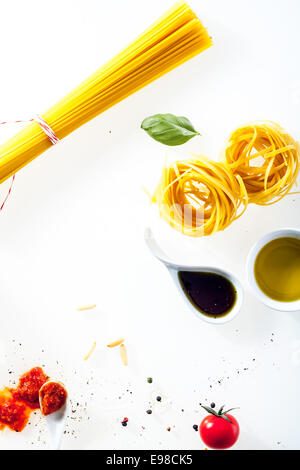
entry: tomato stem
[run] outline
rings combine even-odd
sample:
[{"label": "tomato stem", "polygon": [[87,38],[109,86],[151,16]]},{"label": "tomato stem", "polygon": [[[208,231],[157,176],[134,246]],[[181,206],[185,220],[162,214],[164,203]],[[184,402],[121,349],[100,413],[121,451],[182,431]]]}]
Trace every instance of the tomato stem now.
[{"label": "tomato stem", "polygon": [[222,418],[232,423],[232,421],[225,415],[229,412],[235,409],[239,409],[237,407],[228,409],[229,410],[223,411],[225,406],[224,404],[221,408],[220,408],[218,412],[216,411],[212,408],[208,406],[201,405],[201,407],[205,409],[208,413],[212,414],[217,417]]}]

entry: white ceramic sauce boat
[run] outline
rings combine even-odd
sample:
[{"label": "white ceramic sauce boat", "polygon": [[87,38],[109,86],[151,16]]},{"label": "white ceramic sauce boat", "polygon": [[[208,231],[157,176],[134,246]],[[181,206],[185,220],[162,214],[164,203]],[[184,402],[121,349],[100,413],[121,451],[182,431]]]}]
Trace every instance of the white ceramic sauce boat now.
[{"label": "white ceramic sauce boat", "polygon": [[[154,237],[150,228],[146,228],[145,233],[145,240],[149,249],[156,258],[164,264],[169,271],[180,293],[189,307],[198,318],[212,324],[223,324],[232,320],[240,311],[243,301],[244,294],[242,285],[238,279],[231,273],[215,267],[205,266],[192,266],[180,265],[173,262],[165,254],[158,245]],[[204,314],[194,306],[185,293],[180,282],[178,273],[181,271],[198,272],[204,272],[217,274],[222,276],[231,282],[236,291],[236,301],[230,312],[223,316],[215,318]]]}]

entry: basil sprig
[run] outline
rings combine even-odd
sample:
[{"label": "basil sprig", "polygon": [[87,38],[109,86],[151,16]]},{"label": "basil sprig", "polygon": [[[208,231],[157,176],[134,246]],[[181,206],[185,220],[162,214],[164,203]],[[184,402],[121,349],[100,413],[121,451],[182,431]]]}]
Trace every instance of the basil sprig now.
[{"label": "basil sprig", "polygon": [[175,146],[183,144],[196,135],[200,135],[194,128],[190,121],[186,117],[180,116],[176,116],[172,114],[155,114],[157,115],[150,116],[143,120],[141,127],[143,129],[154,139],[159,142],[169,146]]}]

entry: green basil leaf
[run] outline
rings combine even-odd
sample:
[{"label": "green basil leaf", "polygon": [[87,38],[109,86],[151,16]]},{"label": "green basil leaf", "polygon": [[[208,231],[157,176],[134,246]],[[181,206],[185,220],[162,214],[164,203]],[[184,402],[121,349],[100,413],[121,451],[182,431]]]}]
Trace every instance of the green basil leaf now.
[{"label": "green basil leaf", "polygon": [[169,146],[175,146],[183,144],[196,135],[200,135],[194,128],[190,121],[186,117],[169,114],[156,114],[143,120],[141,127],[143,129],[154,139],[159,142]]}]

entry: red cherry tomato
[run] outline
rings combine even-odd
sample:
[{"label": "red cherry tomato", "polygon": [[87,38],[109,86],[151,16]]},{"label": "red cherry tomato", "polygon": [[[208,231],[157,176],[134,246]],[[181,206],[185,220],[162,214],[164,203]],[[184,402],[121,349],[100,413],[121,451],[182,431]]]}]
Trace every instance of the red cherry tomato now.
[{"label": "red cherry tomato", "polygon": [[207,447],[214,449],[226,449],[232,447],[236,442],[239,436],[239,425],[236,419],[232,415],[228,414],[224,415],[232,422],[230,422],[220,416],[216,416],[211,414],[204,418],[200,425],[200,435],[203,441]]}]

